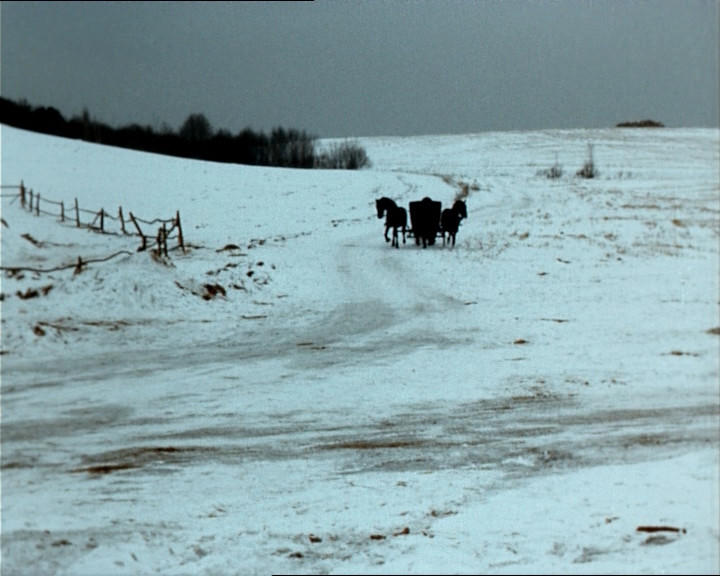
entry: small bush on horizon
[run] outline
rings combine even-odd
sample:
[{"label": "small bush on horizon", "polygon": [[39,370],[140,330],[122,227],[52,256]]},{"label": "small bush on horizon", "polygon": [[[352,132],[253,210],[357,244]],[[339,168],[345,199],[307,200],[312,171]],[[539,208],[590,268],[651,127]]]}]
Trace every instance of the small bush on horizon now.
[{"label": "small bush on horizon", "polygon": [[330,145],[329,149],[316,155],[315,160],[315,167],[323,169],[340,169],[355,170],[369,167],[371,163],[366,151],[356,142],[347,141],[340,143],[334,143]]}]

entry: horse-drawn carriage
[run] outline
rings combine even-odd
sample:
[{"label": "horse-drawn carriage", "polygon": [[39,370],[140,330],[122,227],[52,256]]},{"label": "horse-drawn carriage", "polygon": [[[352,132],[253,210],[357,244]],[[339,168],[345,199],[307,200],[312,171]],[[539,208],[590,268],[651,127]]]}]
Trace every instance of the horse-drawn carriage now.
[{"label": "horse-drawn carriage", "polygon": [[419,201],[413,201],[409,203],[411,225],[412,227],[411,234],[415,239],[416,245],[420,245],[421,240],[424,248],[428,245],[434,245],[437,236],[442,235],[441,220],[442,206],[441,202],[431,200],[428,196]]},{"label": "horse-drawn carriage", "polygon": [[386,197],[376,200],[376,205],[378,218],[382,218],[386,213],[385,232],[385,240],[389,242],[388,231],[393,228],[392,246],[399,248],[398,232],[399,228],[403,235],[403,243],[405,243],[406,234],[414,238],[417,246],[422,242],[423,248],[434,245],[437,237],[442,237],[444,245],[448,234],[447,241],[455,245],[455,239],[461,220],[468,217],[465,202],[461,200],[456,200],[452,208],[443,210],[441,202],[426,197],[419,201],[413,201],[409,202],[411,228],[407,230],[407,211],[402,207],[397,206],[393,200]]}]

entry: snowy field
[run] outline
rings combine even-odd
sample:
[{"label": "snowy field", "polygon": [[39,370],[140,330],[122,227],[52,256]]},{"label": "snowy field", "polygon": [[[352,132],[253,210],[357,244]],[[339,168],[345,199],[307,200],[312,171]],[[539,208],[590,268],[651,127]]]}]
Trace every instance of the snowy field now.
[{"label": "snowy field", "polygon": [[[51,216],[22,209],[15,189],[2,189],[2,575],[361,573],[720,573],[720,318],[719,314],[720,168],[718,130],[694,129],[553,131],[360,140],[374,165],[363,171],[301,171],[189,161],[55,138],[2,127],[2,184],[31,188]],[[470,192],[456,247],[417,247],[411,238],[397,250],[385,243],[374,200],[385,195],[404,206],[427,195],[449,207],[464,185]],[[167,259],[138,251],[139,237],[77,229],[73,223],[75,197],[81,208],[149,219],[181,216],[187,252],[172,248]],[[586,159],[591,143],[599,177],[584,180],[575,175]],[[110,260],[51,272],[34,272],[105,257],[123,252]],[[557,180],[542,175],[557,160],[566,172]],[[45,201],[63,201],[69,222],[59,222],[59,206]],[[106,219],[105,231],[119,232],[119,222]]]}]

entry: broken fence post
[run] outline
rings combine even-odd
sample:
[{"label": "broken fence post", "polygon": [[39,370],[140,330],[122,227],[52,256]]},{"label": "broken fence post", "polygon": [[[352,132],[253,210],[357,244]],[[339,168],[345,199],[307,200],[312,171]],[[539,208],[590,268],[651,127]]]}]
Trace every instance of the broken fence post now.
[{"label": "broken fence post", "polygon": [[126,234],[125,223],[124,221],[122,207],[120,206],[118,211],[118,215],[120,222],[121,226],[121,230],[123,234]]},{"label": "broken fence post", "polygon": [[132,212],[129,212],[129,214],[130,218],[138,232],[138,234],[141,238],[142,240],[142,244],[138,251],[143,251],[147,248],[146,243],[146,239],[141,230]]}]

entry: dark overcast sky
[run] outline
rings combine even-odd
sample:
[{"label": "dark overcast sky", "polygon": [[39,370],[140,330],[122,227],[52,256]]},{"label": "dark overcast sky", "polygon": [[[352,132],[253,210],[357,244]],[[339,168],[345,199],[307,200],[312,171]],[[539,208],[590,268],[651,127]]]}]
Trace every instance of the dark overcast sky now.
[{"label": "dark overcast sky", "polygon": [[401,0],[319,0],[315,2],[1,2],[1,95],[59,109],[67,118],[87,108],[94,118],[115,126],[136,123],[178,128],[190,113],[204,113],[215,129],[225,128],[234,133],[246,127],[267,131],[277,126],[299,128],[321,137],[479,132],[477,131],[611,126],[620,121],[651,118],[672,126],[718,126],[718,0],[563,0],[549,1],[441,0],[408,2]]}]

